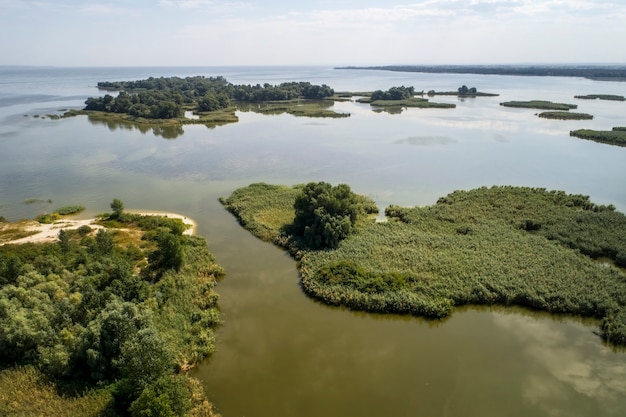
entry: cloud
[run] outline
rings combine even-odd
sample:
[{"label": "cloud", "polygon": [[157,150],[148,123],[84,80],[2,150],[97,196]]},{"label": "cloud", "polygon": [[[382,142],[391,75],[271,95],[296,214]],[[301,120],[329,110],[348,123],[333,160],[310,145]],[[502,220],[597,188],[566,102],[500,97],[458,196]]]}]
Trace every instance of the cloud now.
[{"label": "cloud", "polygon": [[[503,314],[494,315],[496,324],[506,329],[518,339],[523,355],[528,358],[528,372],[522,384],[522,394],[528,402],[541,408],[550,415],[561,415],[557,405],[572,402],[572,392],[594,401],[607,409],[620,406],[620,402],[626,397],[626,365],[619,354],[614,354],[595,337],[591,336],[590,329],[572,319],[564,319],[558,324],[549,319],[528,317],[516,314]],[[590,336],[581,337],[582,333]]]}]

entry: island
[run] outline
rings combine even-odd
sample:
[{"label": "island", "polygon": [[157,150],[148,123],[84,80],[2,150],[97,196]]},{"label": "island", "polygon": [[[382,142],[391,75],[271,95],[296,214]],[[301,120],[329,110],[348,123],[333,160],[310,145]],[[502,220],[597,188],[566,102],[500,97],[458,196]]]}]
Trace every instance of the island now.
[{"label": "island", "polygon": [[187,372],[215,350],[215,331],[220,323],[217,294],[214,290],[216,282],[223,274],[223,270],[214,260],[204,239],[194,235],[194,223],[186,217],[170,213],[136,213],[125,211],[122,201],[115,198],[111,204],[112,211],[91,219],[76,220],[58,212],[50,222],[26,221],[11,223],[0,221],[0,362],[0,415],[49,415],[216,416],[199,381]]},{"label": "island", "polygon": [[385,209],[386,221],[375,220],[376,205],[370,199],[357,195],[345,184],[333,186],[323,181],[293,187],[260,183],[238,189],[220,201],[238,220],[242,226],[258,237],[287,249],[297,262],[301,287],[306,294],[324,303],[351,309],[383,313],[408,314],[436,319],[450,315],[455,307],[469,304],[517,306],[559,314],[579,315],[598,319],[601,338],[614,345],[626,345],[626,217],[612,206],[596,205],[586,196],[535,188],[505,186],[483,187],[468,191],[454,191],[428,207],[408,207],[390,206]]},{"label": "island", "polygon": [[574,96],[574,98],[581,99],[594,100],[598,99],[602,100],[617,101],[625,101],[626,99],[625,97],[620,95],[602,94],[591,94],[587,95],[578,95]]},{"label": "island", "polygon": [[582,129],[570,131],[570,136],[576,137],[597,142],[619,146],[626,146],[626,127],[613,127],[613,129],[609,131],[605,131],[586,129]]},{"label": "island", "polygon": [[537,115],[538,117],[543,118],[559,120],[589,120],[593,119],[593,115],[587,113],[583,113],[564,111],[550,111],[546,112],[542,112]]},{"label": "island", "polygon": [[[381,90],[377,90],[371,93],[361,93],[364,97],[358,99],[358,103],[368,103],[373,107],[384,108],[403,107],[426,108],[455,108],[456,104],[446,103],[440,103],[430,102],[427,98],[416,97],[416,92],[414,87],[396,86],[385,91]],[[424,95],[422,90],[418,95]]]},{"label": "island", "polygon": [[179,126],[189,124],[202,124],[212,127],[224,124],[237,122],[236,110],[253,111],[272,114],[288,113],[295,116],[318,117],[349,117],[348,113],[339,113],[329,109],[334,102],[330,99],[334,94],[333,89],[326,85],[314,85],[308,82],[287,82],[276,85],[266,84],[246,85],[236,85],[229,82],[223,77],[194,76],[182,78],[178,77],[162,77],[133,81],[99,82],[97,88],[109,92],[117,91],[116,95],[106,94],[100,97],[90,97],[86,100],[84,109],[66,111],[62,117],[69,117],[86,114],[93,120],[107,123],[156,125],[163,126]]},{"label": "island", "polygon": [[509,101],[500,103],[500,105],[505,107],[524,108],[536,109],[547,110],[551,110],[568,111],[571,109],[576,109],[577,105],[573,104],[561,103],[554,103],[549,101],[543,100],[532,100],[528,101]]}]

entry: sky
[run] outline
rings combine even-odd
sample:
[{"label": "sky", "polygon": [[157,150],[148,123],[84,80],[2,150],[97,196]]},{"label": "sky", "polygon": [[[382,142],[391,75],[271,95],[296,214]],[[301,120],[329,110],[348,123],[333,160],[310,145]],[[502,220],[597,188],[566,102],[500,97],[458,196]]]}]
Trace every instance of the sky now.
[{"label": "sky", "polygon": [[232,65],[333,65],[466,64],[533,64],[611,63],[626,64],[626,0],[437,0],[415,1],[330,0],[326,1],[239,0],[0,0],[0,65],[85,66],[209,66]]}]

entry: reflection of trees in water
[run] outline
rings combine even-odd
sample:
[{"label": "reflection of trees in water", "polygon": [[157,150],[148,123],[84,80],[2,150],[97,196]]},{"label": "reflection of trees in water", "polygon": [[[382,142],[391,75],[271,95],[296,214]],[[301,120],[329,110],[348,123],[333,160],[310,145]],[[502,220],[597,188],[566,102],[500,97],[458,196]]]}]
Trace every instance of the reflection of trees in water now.
[{"label": "reflection of trees in water", "polygon": [[377,113],[381,113],[383,112],[391,114],[401,114],[405,109],[405,107],[401,106],[384,106],[386,107],[372,108],[372,112],[373,111]]},{"label": "reflection of trees in water", "polygon": [[154,125],[142,123],[134,123],[130,121],[118,120],[107,120],[88,117],[89,122],[93,125],[98,126],[106,126],[111,131],[123,130],[130,131],[137,130],[144,134],[151,132],[156,136],[162,137],[165,139],[175,139],[185,133],[182,125]]}]

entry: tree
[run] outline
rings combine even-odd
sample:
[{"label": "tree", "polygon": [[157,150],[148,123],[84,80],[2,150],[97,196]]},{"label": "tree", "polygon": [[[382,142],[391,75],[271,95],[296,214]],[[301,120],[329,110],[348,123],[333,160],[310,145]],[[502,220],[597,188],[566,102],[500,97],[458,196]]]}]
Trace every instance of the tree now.
[{"label": "tree", "polygon": [[114,246],[113,238],[109,232],[104,229],[99,229],[96,235],[95,241],[96,243],[96,249],[99,254],[104,255],[109,255],[113,252]]},{"label": "tree", "polygon": [[115,198],[110,205],[111,210],[112,209],[113,213],[111,217],[115,219],[119,219],[122,215],[124,209],[124,205],[122,201],[116,198]]},{"label": "tree", "polygon": [[159,248],[149,256],[150,263],[153,270],[162,270],[173,269],[177,271],[179,270],[183,263],[183,246],[181,242],[182,236],[172,233],[169,231],[161,231],[156,237],[156,241]]},{"label": "tree", "polygon": [[70,245],[70,238],[69,233],[66,229],[61,229],[58,234],[59,243],[62,253],[67,253],[69,250],[71,246]]},{"label": "tree", "polygon": [[325,182],[311,183],[306,185],[294,203],[295,215],[293,226],[294,233],[303,237],[305,244],[312,248],[336,248],[340,241],[345,238],[353,231],[359,216],[367,211],[371,211],[373,203],[353,193],[348,185],[340,184],[334,187],[330,184]]}]

